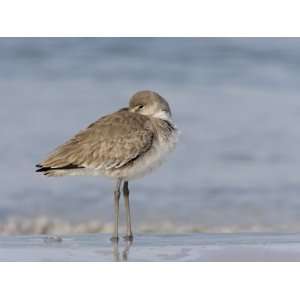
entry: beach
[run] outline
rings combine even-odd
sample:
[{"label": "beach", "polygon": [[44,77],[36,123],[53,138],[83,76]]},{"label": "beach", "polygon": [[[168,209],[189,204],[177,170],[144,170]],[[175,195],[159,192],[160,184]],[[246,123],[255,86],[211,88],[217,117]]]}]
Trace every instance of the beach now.
[{"label": "beach", "polygon": [[111,243],[109,234],[89,234],[85,235],[60,236],[54,235],[14,236],[0,237],[0,261],[30,261],[34,262],[39,261],[47,262],[56,261],[93,261],[106,262],[117,261],[121,262],[132,261],[147,261],[170,262],[190,261],[207,262],[222,262],[247,261],[260,262],[283,261],[289,262],[300,261],[300,234],[198,234],[176,235],[137,235],[132,243],[124,241],[121,238],[119,243]]},{"label": "beach", "polygon": [[[290,234],[300,231],[300,155],[299,125],[300,104],[299,99],[300,39],[100,39],[71,38],[65,39],[0,39],[0,86],[2,106],[0,112],[1,137],[0,158],[1,165],[0,214],[0,261],[225,261],[300,261],[300,234]],[[113,230],[113,182],[99,177],[48,178],[35,172],[35,165],[57,146],[99,118],[128,105],[129,97],[138,90],[151,89],[161,94],[170,104],[175,122],[181,133],[177,149],[162,167],[143,179],[129,183],[133,231],[137,234],[132,245],[121,240],[119,244],[111,244],[109,239]],[[120,233],[125,232],[124,203],[122,198],[120,205]]]}]

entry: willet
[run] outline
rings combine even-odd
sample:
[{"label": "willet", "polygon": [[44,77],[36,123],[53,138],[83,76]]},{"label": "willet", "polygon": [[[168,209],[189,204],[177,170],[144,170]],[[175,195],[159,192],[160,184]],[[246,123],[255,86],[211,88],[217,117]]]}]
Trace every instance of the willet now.
[{"label": "willet", "polygon": [[133,240],[129,199],[129,192],[128,181],[142,177],[161,164],[167,154],[173,150],[177,142],[178,132],[173,122],[170,108],[167,101],[157,93],[150,91],[140,91],[133,95],[129,102],[129,106],[99,119],[53,151],[46,159],[37,165],[37,171],[49,176],[84,175],[90,175],[94,176],[103,175],[115,179],[116,183],[114,194],[114,229],[112,240],[118,241],[119,208],[120,190],[123,182],[123,191],[126,213],[126,240]]}]

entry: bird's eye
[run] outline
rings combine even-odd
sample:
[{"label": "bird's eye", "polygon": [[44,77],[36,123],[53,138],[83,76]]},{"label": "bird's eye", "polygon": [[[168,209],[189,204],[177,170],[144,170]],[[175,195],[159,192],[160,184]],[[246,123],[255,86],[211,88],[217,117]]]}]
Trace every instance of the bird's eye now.
[{"label": "bird's eye", "polygon": [[139,105],[138,108],[138,110],[140,110],[144,108],[144,105]]}]

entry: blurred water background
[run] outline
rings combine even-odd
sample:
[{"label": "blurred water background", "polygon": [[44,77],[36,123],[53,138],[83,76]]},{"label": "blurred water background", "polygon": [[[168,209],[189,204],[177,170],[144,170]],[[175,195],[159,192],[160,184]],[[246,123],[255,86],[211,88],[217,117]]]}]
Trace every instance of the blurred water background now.
[{"label": "blurred water background", "polygon": [[109,179],[91,177],[47,178],[34,172],[34,165],[46,156],[52,149],[101,116],[126,106],[131,95],[139,89],[154,89],[168,100],[172,107],[175,120],[182,133],[180,142],[176,151],[160,169],[144,179],[130,183],[134,226],[136,232],[293,232],[300,230],[300,39],[182,38],[24,38],[12,39],[0,38],[0,95],[1,99],[0,120],[1,141],[0,146],[0,234],[45,233],[110,232],[113,219],[112,183]]}]

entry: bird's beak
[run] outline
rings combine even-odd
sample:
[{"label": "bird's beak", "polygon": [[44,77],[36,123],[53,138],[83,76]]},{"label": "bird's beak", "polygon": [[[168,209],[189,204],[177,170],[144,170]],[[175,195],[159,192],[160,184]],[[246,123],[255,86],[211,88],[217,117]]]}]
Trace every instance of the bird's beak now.
[{"label": "bird's beak", "polygon": [[132,107],[134,108],[129,108],[130,113],[131,112],[135,112],[133,113],[137,112],[138,108],[139,107]]}]

